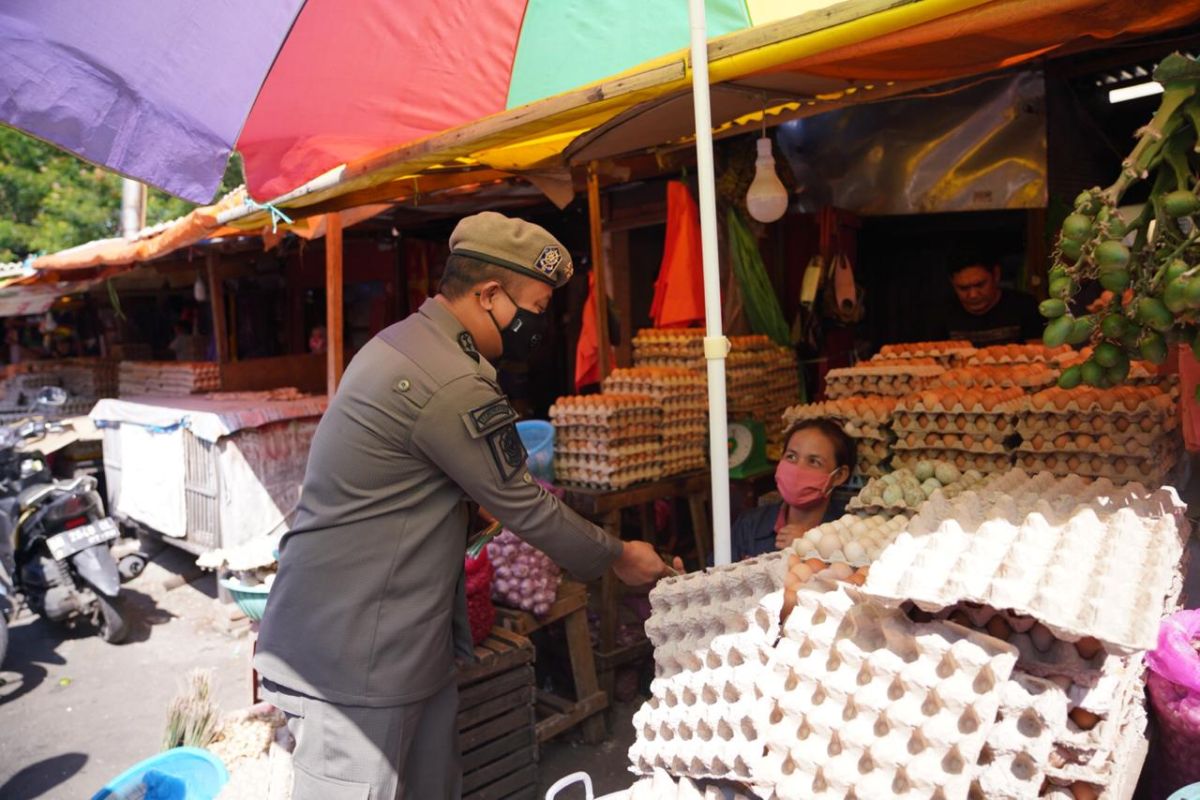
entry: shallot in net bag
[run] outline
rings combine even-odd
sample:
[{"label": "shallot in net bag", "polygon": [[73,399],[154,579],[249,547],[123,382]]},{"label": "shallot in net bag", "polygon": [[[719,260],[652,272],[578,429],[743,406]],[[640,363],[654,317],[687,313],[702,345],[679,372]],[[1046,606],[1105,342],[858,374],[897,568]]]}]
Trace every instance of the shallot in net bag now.
[{"label": "shallot in net bag", "polygon": [[1160,741],[1157,754],[1156,775],[1165,794],[1192,783],[1200,782],[1200,652],[1200,610],[1183,610],[1164,618],[1160,627],[1157,647],[1145,657],[1150,670],[1147,683],[1154,713],[1158,723]]}]

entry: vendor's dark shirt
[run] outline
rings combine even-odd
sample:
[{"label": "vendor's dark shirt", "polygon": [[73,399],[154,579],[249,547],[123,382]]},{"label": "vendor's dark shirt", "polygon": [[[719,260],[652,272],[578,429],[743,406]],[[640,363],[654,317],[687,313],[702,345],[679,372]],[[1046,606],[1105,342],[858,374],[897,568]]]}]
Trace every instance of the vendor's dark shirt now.
[{"label": "vendor's dark shirt", "polygon": [[[731,562],[737,562],[747,558],[776,551],[775,542],[784,503],[772,503],[743,512],[734,523],[731,533]],[[834,499],[830,504],[821,523],[829,522],[843,516],[845,512],[845,504]]]},{"label": "vendor's dark shirt", "polygon": [[1039,313],[1036,300],[1026,293],[1003,289],[1001,299],[992,309],[981,315],[975,315],[968,312],[957,302],[950,304],[945,313],[945,337],[952,340],[967,340],[979,347],[1019,343],[1042,338],[1044,322]]}]

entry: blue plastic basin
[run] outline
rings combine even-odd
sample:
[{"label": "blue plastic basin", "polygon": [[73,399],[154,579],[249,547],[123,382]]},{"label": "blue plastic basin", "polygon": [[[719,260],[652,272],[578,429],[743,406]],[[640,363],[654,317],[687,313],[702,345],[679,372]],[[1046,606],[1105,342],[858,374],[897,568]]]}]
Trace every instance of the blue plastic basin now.
[{"label": "blue plastic basin", "polygon": [[207,750],[190,747],[180,747],[160,753],[135,765],[107,784],[93,796],[91,800],[214,800],[228,780],[229,775],[222,762]]},{"label": "blue plastic basin", "polygon": [[554,482],[554,448],[555,436],[554,427],[548,422],[540,420],[528,420],[516,422],[517,431],[528,454],[527,463],[530,472],[536,477],[549,483]]}]

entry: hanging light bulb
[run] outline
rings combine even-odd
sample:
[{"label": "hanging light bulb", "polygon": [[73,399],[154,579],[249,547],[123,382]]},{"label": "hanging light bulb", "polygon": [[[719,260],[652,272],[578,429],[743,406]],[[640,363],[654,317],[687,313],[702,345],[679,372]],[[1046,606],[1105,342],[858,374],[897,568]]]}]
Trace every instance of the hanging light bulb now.
[{"label": "hanging light bulb", "polygon": [[198,273],[193,286],[193,295],[196,302],[203,303],[207,301],[208,295],[207,286]]},{"label": "hanging light bulb", "polygon": [[776,173],[771,140],[764,136],[757,141],[756,173],[747,193],[746,202],[749,213],[755,220],[766,223],[774,222],[783,216],[786,211],[789,199],[787,191]]}]

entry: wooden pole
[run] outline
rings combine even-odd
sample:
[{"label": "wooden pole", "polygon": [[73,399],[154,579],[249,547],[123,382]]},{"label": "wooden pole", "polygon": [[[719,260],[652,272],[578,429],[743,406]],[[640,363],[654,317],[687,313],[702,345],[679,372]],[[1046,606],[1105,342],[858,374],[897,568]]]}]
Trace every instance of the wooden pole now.
[{"label": "wooden pole", "polygon": [[599,375],[602,381],[607,375],[610,362],[609,352],[610,348],[608,321],[608,301],[605,272],[601,206],[596,161],[589,164],[587,179],[592,265],[594,277],[596,323],[598,335]]},{"label": "wooden pole", "polygon": [[334,395],[344,370],[343,331],[343,247],[342,224],[339,213],[335,212],[325,215],[326,227],[325,245],[326,249],[326,326],[327,348],[327,391],[330,398]]},{"label": "wooden pole", "polygon": [[229,359],[229,347],[224,290],[224,283],[218,274],[218,254],[210,250],[206,255],[206,267],[209,299],[211,308],[213,331],[216,347],[216,357],[218,364],[228,363]]}]

